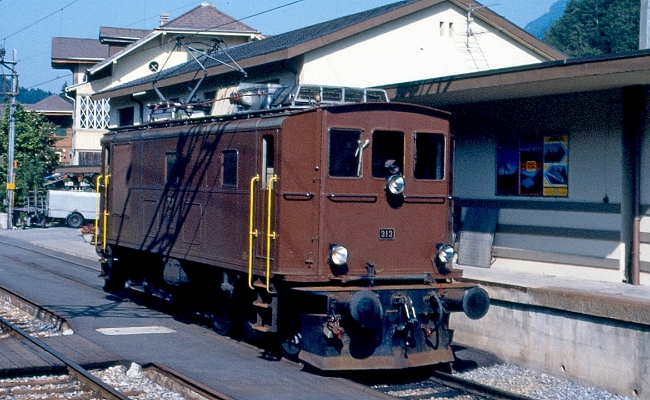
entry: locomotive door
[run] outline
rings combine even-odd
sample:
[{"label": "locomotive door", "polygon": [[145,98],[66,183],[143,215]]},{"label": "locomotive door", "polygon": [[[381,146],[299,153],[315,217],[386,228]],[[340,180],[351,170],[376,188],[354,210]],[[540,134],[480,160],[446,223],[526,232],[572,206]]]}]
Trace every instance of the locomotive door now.
[{"label": "locomotive door", "polygon": [[251,182],[251,198],[250,253],[254,255],[249,261],[249,275],[268,276],[267,272],[283,275],[288,279],[300,279],[318,274],[319,228],[320,170],[320,140],[304,140],[306,135],[314,135],[321,131],[319,120],[309,113],[289,121],[285,120],[281,131],[260,135],[259,154],[256,176]]},{"label": "locomotive door", "polygon": [[276,236],[275,228],[274,207],[275,196],[274,192],[277,179],[275,172],[275,139],[273,135],[261,135],[259,149],[261,149],[257,174],[250,181],[249,260],[249,285],[252,289],[253,281],[253,275],[259,275],[265,278],[264,284],[270,291],[270,281],[274,240]]}]

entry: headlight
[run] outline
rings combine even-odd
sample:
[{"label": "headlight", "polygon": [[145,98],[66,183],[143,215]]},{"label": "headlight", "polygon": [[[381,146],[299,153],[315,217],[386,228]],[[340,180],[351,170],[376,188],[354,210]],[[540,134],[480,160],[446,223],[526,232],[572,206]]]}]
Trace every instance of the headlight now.
[{"label": "headlight", "polygon": [[387,188],[389,192],[393,195],[401,195],[404,191],[405,186],[405,182],[403,176],[399,175],[392,175],[387,178]]},{"label": "headlight", "polygon": [[455,253],[452,246],[448,245],[443,245],[438,248],[437,255],[438,261],[444,264],[451,262],[455,254]]},{"label": "headlight", "polygon": [[334,245],[330,251],[330,261],[333,265],[338,266],[342,266],[347,264],[349,254],[347,249],[343,246],[339,245]]}]

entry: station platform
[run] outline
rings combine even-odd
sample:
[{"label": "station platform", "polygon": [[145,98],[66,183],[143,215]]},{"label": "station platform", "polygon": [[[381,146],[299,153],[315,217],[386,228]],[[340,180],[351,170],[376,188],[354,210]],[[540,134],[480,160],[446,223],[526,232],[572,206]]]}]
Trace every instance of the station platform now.
[{"label": "station platform", "polygon": [[488,292],[492,300],[520,302],[533,306],[544,307],[599,317],[646,325],[650,325],[650,286],[636,286],[621,282],[605,282],[543,275],[532,273],[525,273],[499,269],[464,266],[457,266],[463,270],[462,281],[480,283]]},{"label": "station platform", "polygon": [[475,321],[457,313],[450,317],[450,327],[455,330],[454,342],[494,354],[503,362],[609,391],[617,395],[650,400],[650,382],[647,378],[650,367],[650,287],[624,283],[574,279],[493,268],[458,266],[463,272],[462,281],[477,283],[487,291],[491,300],[490,310],[483,319]]}]

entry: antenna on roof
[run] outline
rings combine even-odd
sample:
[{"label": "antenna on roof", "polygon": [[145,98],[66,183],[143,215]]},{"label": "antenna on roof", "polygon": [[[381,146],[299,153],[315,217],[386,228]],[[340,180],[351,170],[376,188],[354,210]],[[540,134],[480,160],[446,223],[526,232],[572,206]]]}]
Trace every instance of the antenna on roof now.
[{"label": "antenna on roof", "polygon": [[[481,70],[477,62],[478,60],[475,58],[471,48],[470,37],[476,37],[476,34],[473,32],[471,24],[475,21],[472,15],[475,11],[480,9],[487,8],[500,5],[497,3],[489,5],[476,5],[468,4],[467,18],[466,39],[465,45],[467,50],[475,64],[477,69]],[[485,65],[489,70],[489,65],[477,39],[475,38],[476,42],[476,46],[478,50],[479,55],[485,63]]]},{"label": "antenna on roof", "polygon": [[467,18],[467,37],[466,46],[469,47],[469,38],[474,35],[474,34],[471,28],[471,23],[472,23],[474,19],[473,19],[472,15],[475,11],[480,9],[487,8],[500,5],[500,3],[494,3],[496,4],[486,5],[481,5],[479,6],[470,4],[468,5]]}]

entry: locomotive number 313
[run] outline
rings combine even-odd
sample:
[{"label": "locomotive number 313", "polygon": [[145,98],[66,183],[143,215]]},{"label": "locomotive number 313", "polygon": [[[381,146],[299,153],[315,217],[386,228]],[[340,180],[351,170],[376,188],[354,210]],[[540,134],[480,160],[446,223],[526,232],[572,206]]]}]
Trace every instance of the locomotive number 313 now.
[{"label": "locomotive number 313", "polygon": [[379,239],[382,240],[394,240],[395,238],[395,230],[392,228],[383,228],[379,229]]}]

